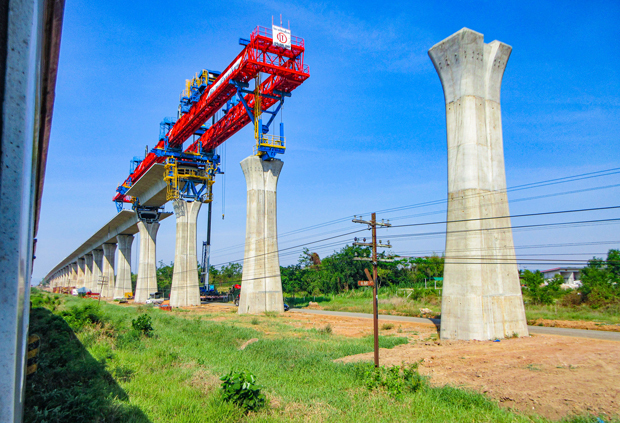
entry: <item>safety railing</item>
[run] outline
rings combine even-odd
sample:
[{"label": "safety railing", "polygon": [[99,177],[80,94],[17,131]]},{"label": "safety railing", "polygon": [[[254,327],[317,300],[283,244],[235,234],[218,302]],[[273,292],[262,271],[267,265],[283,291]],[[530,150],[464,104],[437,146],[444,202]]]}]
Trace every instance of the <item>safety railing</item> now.
[{"label": "safety railing", "polygon": [[[265,27],[257,26],[251,35],[251,40],[255,40],[256,36],[261,36],[269,38],[273,37],[272,29]],[[297,46],[304,48],[305,46],[304,39],[293,35],[291,35],[291,44]]]}]

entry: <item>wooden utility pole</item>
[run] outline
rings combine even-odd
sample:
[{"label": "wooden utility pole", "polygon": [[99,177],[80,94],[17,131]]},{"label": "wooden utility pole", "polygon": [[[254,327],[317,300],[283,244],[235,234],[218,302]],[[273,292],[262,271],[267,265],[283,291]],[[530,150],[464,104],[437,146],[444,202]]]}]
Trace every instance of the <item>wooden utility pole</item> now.
[{"label": "wooden utility pole", "polygon": [[364,237],[363,242],[359,242],[357,237],[352,245],[361,246],[368,246],[372,247],[372,258],[360,257],[355,257],[354,260],[371,261],[373,266],[372,280],[370,280],[370,276],[366,268],[365,271],[369,281],[359,281],[357,285],[364,286],[373,286],[373,318],[374,340],[374,363],[375,367],[379,367],[379,350],[378,327],[378,296],[377,269],[378,261],[387,262],[394,261],[390,259],[384,259],[378,260],[377,255],[377,247],[392,248],[388,240],[388,244],[382,244],[380,240],[378,245],[376,232],[377,226],[390,227],[391,223],[382,221],[377,223],[376,217],[376,213],[372,213],[370,221],[365,221],[354,216],[353,222],[358,223],[367,224],[372,231],[372,243],[366,243]]}]

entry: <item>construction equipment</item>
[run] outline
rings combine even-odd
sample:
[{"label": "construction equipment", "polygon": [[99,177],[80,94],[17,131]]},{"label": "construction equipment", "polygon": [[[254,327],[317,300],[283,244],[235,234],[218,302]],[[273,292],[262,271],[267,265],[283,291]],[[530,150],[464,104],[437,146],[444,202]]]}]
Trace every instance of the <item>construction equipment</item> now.
[{"label": "construction equipment", "polygon": [[[276,115],[281,109],[286,97],[309,77],[309,68],[304,63],[305,42],[302,38],[290,36],[290,32],[274,25],[271,29],[258,26],[252,33],[249,39],[240,39],[239,44],[243,46],[242,50],[223,72],[203,70],[187,81],[180,98],[177,118],[165,118],[160,125],[160,139],[143,160],[135,158],[131,161],[129,177],[119,186],[113,200],[120,212],[124,203],[132,203],[136,212],[142,209],[139,199],[125,195],[129,188],[156,163],[166,163],[165,179],[168,185],[167,200],[182,198],[207,202],[212,200],[211,188],[215,176],[219,171],[219,158],[214,150],[250,122],[254,123],[256,140],[255,153],[265,160],[270,160],[286,150],[282,122],[279,135],[268,135],[269,128]],[[271,114],[271,118],[264,124],[261,118],[262,113]],[[183,144],[192,137],[192,143],[183,151]],[[269,75],[262,83],[260,79],[261,73]],[[249,90],[249,83],[254,80],[254,90]],[[210,118],[212,125],[206,126]]]}]

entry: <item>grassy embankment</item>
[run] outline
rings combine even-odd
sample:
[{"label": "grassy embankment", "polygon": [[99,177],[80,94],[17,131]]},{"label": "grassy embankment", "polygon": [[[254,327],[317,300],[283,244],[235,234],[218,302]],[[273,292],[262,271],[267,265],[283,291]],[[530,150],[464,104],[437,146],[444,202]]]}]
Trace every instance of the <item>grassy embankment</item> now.
[{"label": "grassy embankment", "polygon": [[[385,391],[368,391],[364,384],[364,373],[372,368],[369,364],[337,364],[332,359],[373,350],[371,338],[357,339],[337,336],[326,330],[300,329],[288,324],[286,315],[240,316],[229,314],[193,316],[183,312],[167,312],[145,307],[127,307],[102,303],[99,310],[93,300],[62,297],[59,305],[45,299],[51,295],[35,298],[31,319],[31,332],[42,336],[39,370],[27,380],[26,422],[237,422],[323,421],[338,422],[422,422],[467,421],[510,422],[547,421],[523,416],[501,409],[482,395],[453,388],[425,388],[396,400]],[[232,369],[248,370],[255,374],[271,402],[266,409],[246,415],[237,407],[221,399],[218,377]],[[131,321],[142,313],[152,318],[153,335],[147,336],[132,328]],[[405,337],[381,337],[381,347],[388,348],[407,341]],[[260,339],[243,350],[238,347],[251,338]]]},{"label": "grassy embankment", "polygon": [[[412,316],[416,317],[421,315],[420,308],[428,308],[434,312],[426,317],[439,317],[441,310],[441,290],[429,289],[420,289],[415,292],[390,288],[379,288],[379,309],[381,314]],[[612,307],[603,307],[595,309],[585,305],[565,306],[558,304],[548,306],[529,304],[526,297],[526,316],[529,322],[540,319],[557,320],[592,321],[608,324],[620,324],[620,310],[618,306]],[[291,307],[307,307],[310,301],[316,301],[324,310],[357,312],[362,313],[372,313],[372,291],[369,287],[335,295],[331,295],[296,297],[286,295],[286,300]]]}]

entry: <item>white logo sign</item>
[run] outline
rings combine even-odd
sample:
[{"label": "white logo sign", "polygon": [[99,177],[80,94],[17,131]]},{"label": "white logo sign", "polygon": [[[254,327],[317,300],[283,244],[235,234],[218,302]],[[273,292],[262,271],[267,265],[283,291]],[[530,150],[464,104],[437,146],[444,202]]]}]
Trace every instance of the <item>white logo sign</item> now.
[{"label": "white logo sign", "polygon": [[274,46],[285,48],[291,50],[291,34],[290,30],[283,28],[278,26],[272,25],[273,43]]}]

